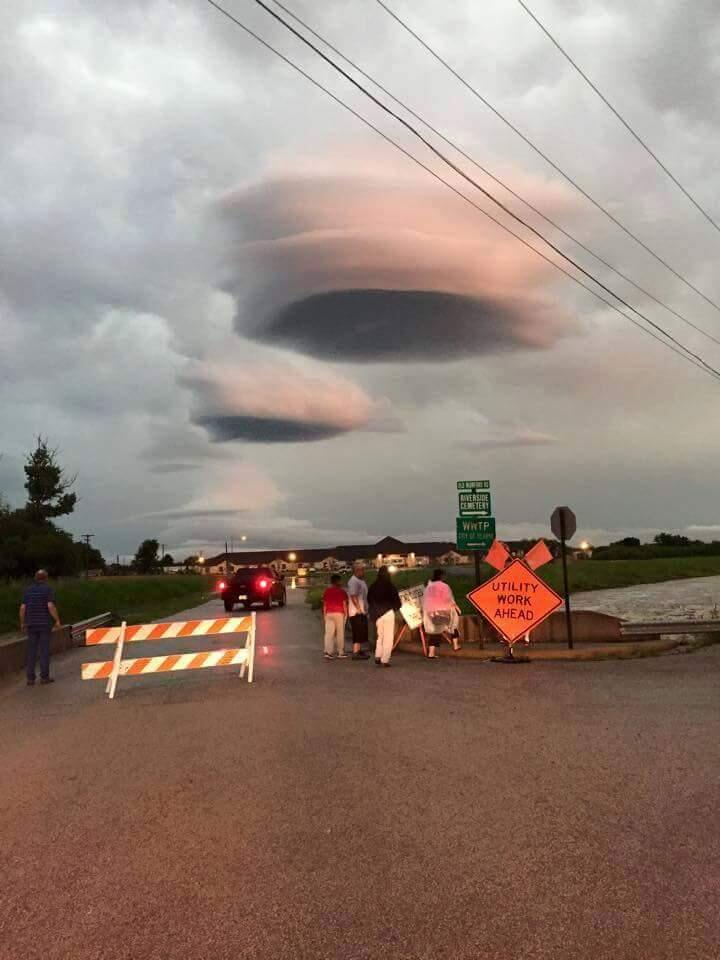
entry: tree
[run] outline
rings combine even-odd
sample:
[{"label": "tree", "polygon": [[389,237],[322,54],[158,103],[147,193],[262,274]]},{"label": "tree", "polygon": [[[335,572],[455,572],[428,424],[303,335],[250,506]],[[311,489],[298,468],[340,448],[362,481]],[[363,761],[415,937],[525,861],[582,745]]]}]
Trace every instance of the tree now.
[{"label": "tree", "polygon": [[105,570],[106,566],[105,560],[101,552],[97,548],[90,546],[83,542],[75,542],[75,546],[78,568],[82,570]]},{"label": "tree", "polygon": [[158,558],[159,542],[155,539],[145,539],[139,546],[134,558],[133,565],[138,572],[145,573],[151,572],[158,567]]},{"label": "tree", "polygon": [[29,522],[36,524],[45,524],[52,518],[72,513],[77,501],[77,494],[68,492],[75,481],[75,477],[69,478],[57,462],[57,450],[49,448],[46,439],[38,435],[36,449],[27,457],[24,469],[26,477],[25,488],[28,494],[25,512]]},{"label": "tree", "polygon": [[617,541],[611,543],[610,546],[618,546],[635,547],[639,547],[641,544],[640,538],[629,536]]},{"label": "tree", "polygon": [[168,552],[162,557],[161,564],[162,567],[174,565],[174,560],[172,556]]},{"label": "tree", "polygon": [[664,546],[683,546],[687,545],[691,542],[688,537],[680,535],[675,535],[662,532],[654,536],[654,543]]},{"label": "tree", "polygon": [[198,565],[198,555],[191,555],[186,557],[182,564],[187,568],[193,567]]}]

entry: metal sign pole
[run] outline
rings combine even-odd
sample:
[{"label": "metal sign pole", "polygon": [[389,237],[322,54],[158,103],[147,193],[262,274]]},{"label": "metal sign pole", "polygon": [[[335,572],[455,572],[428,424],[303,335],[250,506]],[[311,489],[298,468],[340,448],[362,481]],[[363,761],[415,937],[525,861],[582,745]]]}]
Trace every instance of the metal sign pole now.
[{"label": "metal sign pole", "polygon": [[561,543],[565,603],[566,626],[568,649],[573,650],[573,641],[569,586],[568,577],[566,549],[566,522],[565,511],[561,509],[560,516]]},{"label": "metal sign pole", "polygon": [[475,578],[475,582],[476,586],[479,586],[481,582],[480,555],[480,551],[475,549],[474,554]]}]

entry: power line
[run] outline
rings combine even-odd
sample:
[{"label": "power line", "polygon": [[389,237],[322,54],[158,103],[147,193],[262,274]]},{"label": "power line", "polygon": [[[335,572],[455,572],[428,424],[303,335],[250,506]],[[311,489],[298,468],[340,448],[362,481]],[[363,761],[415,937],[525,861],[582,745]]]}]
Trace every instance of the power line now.
[{"label": "power line", "polygon": [[425,145],[432,153],[518,223],[537,237],[572,266],[619,302],[692,356],[714,373],[720,374],[701,357],[687,348],[671,334],[625,300],[571,257],[534,227],[515,213],[437,148],[410,123],[383,102],[309,40],[262,0],[253,1],[268,13],[369,99],[377,106],[404,127]]},{"label": "power line", "polygon": [[354,69],[369,81],[433,133],[450,146],[483,173],[503,188],[532,211],[598,261],[631,285],[637,290],[673,315],[716,344],[720,346],[720,339],[699,326],[639,284],[605,259],[518,193],[505,182],[494,174],[456,143],[436,128],[404,102],[398,98],[381,83],[346,55],[279,0],[274,0],[275,4]]},{"label": "power line", "polygon": [[421,37],[382,0],[375,1],[412,36],[440,63],[479,100],[530,147],[539,156],[544,160],[610,220],[684,284],[717,310],[720,311],[720,305],[704,293],[689,280],[680,273],[636,235],[606,208],[591,196],[585,189],[546,154],[517,127],[509,120]]},{"label": "power line", "polygon": [[210,5],[337,103],[430,175],[502,229],[511,235],[533,252],[639,329],[706,373],[720,380],[720,373],[666,332],[659,328],[666,340],[627,314],[614,303],[603,296],[531,244],[524,238],[491,214],[434,170],[425,164],[404,147],[388,135],[313,77],[302,68],[214,0],[206,0]]},{"label": "power line", "polygon": [[619,112],[597,86],[570,55],[537,16],[523,0],[516,0],[520,5],[559,51],[610,110],[613,114],[671,180],[682,192],[713,227],[720,233],[720,226],[678,179]]}]

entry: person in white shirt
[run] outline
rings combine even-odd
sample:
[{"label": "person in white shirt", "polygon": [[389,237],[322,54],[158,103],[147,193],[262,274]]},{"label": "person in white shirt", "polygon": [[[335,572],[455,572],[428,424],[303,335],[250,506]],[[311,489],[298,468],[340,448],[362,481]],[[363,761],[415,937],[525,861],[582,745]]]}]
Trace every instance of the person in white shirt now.
[{"label": "person in white shirt", "polygon": [[347,586],[349,613],[349,621],[352,634],[353,647],[352,660],[369,660],[369,654],[363,650],[363,646],[368,644],[368,586],[365,580],[365,566],[361,561],[353,564],[353,573],[348,582]]}]

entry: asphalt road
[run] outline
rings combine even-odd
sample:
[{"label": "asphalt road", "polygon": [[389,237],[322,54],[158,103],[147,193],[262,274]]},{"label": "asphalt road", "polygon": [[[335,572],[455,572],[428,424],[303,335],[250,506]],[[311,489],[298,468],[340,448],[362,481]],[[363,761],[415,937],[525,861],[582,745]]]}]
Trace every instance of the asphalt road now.
[{"label": "asphalt road", "polygon": [[[389,671],[367,663],[322,661],[318,621],[295,592],[286,610],[260,611],[256,682],[249,687],[228,668],[120,680],[118,698],[107,702],[101,682],[79,681],[79,664],[107,648],[73,651],[54,662],[57,684],[27,689],[19,677],[0,686],[0,957],[4,960],[182,960],[225,958],[402,958],[606,960],[716,960],[720,952],[720,647],[685,656],[616,663],[551,663],[512,667],[474,662],[432,664],[400,654]],[[180,650],[178,641],[151,650]],[[209,615],[222,615],[215,600]]]}]

